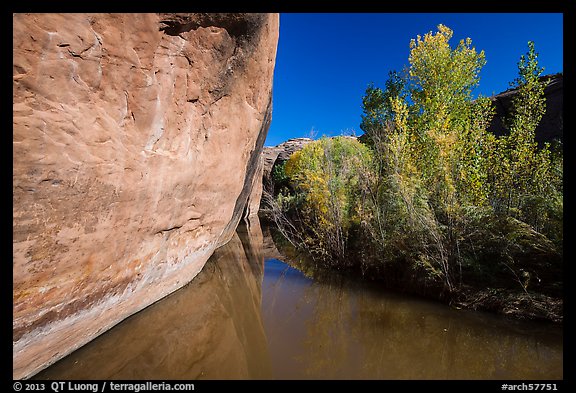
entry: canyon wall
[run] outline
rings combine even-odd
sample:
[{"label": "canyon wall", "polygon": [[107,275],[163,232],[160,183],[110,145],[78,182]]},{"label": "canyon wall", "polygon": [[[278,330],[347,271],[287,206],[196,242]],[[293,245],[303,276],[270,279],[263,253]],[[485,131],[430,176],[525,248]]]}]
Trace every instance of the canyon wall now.
[{"label": "canyon wall", "polygon": [[[540,77],[540,80],[547,82],[544,92],[546,100],[546,110],[540,122],[535,130],[535,139],[541,146],[545,142],[551,142],[554,140],[563,140],[563,74],[554,74]],[[499,136],[507,133],[505,125],[505,118],[511,114],[512,100],[517,95],[517,89],[510,89],[496,95],[491,98],[495,106],[495,114],[488,128],[489,131]]]},{"label": "canyon wall", "polygon": [[239,225],[237,232],[227,244],[217,249],[197,277],[182,288],[127,319],[119,325],[38,374],[33,378],[47,380],[151,380],[244,379],[268,379],[272,377],[266,337],[261,317],[262,285],[264,270],[264,258],[262,252],[263,234],[257,218],[252,217]]},{"label": "canyon wall", "polygon": [[301,150],[304,146],[313,141],[311,138],[293,138],[274,146],[265,146],[262,153],[262,179],[263,187],[262,185],[263,192],[266,192],[270,194],[274,194],[274,181],[272,173],[276,165],[280,165],[287,161],[294,152]]},{"label": "canyon wall", "polygon": [[255,176],[259,176],[261,152],[271,117],[271,90],[279,27],[278,14],[14,14],[13,23],[13,378],[28,378],[131,315],[188,283],[202,268],[215,249],[230,240],[251,196]]}]

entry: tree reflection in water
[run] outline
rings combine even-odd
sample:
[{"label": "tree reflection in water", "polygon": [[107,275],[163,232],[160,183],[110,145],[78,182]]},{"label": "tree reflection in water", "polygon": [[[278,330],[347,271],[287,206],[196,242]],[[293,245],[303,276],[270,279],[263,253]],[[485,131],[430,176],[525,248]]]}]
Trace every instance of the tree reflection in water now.
[{"label": "tree reflection in water", "polygon": [[333,272],[316,271],[292,254],[290,263],[315,278],[307,278],[299,271],[275,259],[267,259],[263,288],[263,318],[275,378],[330,379],[562,379],[562,328],[553,324],[511,320],[500,316],[484,313],[452,309],[445,305],[415,297],[385,291],[376,284],[354,280]]},{"label": "tree reflection in water", "polygon": [[[237,233],[229,243],[217,250],[200,274],[187,286],[129,318],[93,341],[37,375],[39,379],[307,379],[562,379],[562,327],[550,324],[510,320],[490,314],[450,309],[445,305],[409,296],[385,291],[376,284],[351,279],[335,272],[318,269],[286,251],[288,258],[279,253],[266,227],[263,234],[258,221],[253,219],[238,228]],[[286,260],[298,270],[279,260]]]}]

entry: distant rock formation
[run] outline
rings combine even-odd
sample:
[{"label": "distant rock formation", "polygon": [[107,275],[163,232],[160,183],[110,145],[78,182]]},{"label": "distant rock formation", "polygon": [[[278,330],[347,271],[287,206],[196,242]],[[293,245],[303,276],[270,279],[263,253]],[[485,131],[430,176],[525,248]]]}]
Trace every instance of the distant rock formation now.
[{"label": "distant rock formation", "polygon": [[29,377],[138,311],[186,284],[200,271],[214,250],[231,239],[252,193],[271,116],[271,91],[279,28],[278,14],[13,14],[13,379]]},{"label": "distant rock formation", "polygon": [[[275,146],[264,146],[262,154],[262,163],[263,167],[262,172],[262,186],[260,189],[260,197],[264,191],[272,195],[275,193],[274,186],[274,182],[272,175],[275,166],[280,165],[287,161],[293,153],[300,150],[309,143],[314,141],[313,139],[304,137],[299,138],[292,138]],[[349,138],[358,139],[357,137],[353,136],[343,136]],[[258,206],[263,207],[260,198],[259,201]]]},{"label": "distant rock formation", "polygon": [[[540,123],[535,130],[535,138],[538,143],[550,142],[555,139],[563,141],[563,74],[555,74],[541,77],[541,80],[548,81],[548,84],[545,89],[546,105],[546,111]],[[517,89],[509,89],[490,98],[495,103],[496,114],[487,130],[499,136],[505,134],[504,119],[510,112],[512,98],[517,94]]]},{"label": "distant rock formation", "polygon": [[311,138],[292,138],[273,147],[265,146],[262,153],[263,161],[263,188],[265,191],[272,192],[273,186],[272,178],[271,176],[274,166],[282,163],[289,159],[291,154],[302,149],[307,144],[313,141]]}]

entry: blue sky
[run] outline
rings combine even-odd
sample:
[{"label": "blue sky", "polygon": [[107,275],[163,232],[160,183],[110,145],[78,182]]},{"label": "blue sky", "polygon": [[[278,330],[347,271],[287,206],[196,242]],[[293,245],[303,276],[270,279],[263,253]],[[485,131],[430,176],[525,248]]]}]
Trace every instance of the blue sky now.
[{"label": "blue sky", "polygon": [[341,134],[353,131],[358,135],[363,134],[359,126],[361,119],[361,99],[369,82],[374,82],[376,86],[383,87],[390,70],[401,70],[408,62],[410,40],[431,31],[435,32],[438,24],[443,23],[455,32],[450,44],[455,47],[460,39],[470,37],[476,49],[485,51],[487,63],[480,74],[480,85],[477,92],[487,96],[506,90],[517,75],[517,63],[521,55],[526,53],[528,40],[534,41],[540,65],[545,67],[545,74],[563,72],[563,14],[554,13],[522,13],[512,14],[482,13],[408,14],[396,13],[386,14],[334,13],[318,14],[285,13],[280,15],[280,33],[274,79],[273,117],[266,141],[267,146],[275,145],[290,138]]}]

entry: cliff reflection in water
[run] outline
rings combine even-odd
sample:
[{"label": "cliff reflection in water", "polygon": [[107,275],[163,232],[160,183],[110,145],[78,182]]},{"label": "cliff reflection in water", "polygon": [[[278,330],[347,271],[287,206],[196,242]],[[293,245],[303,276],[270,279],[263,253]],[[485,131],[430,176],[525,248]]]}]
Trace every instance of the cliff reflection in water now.
[{"label": "cliff reflection in water", "polygon": [[245,379],[262,379],[270,376],[265,335],[260,315],[261,299],[261,285],[263,274],[262,234],[258,220],[248,226],[242,226],[229,243],[217,250],[194,280],[183,288],[127,319],[99,337],[37,375],[36,379]]},{"label": "cliff reflection in water", "polygon": [[231,242],[217,251],[199,275],[187,286],[128,319],[92,342],[35,377],[45,379],[407,379],[562,379],[562,327],[553,324],[510,320],[496,315],[452,309],[443,304],[382,290],[377,284],[354,280],[332,272],[319,272],[294,259],[291,264],[307,272],[308,276],[284,262],[286,258],[279,253],[265,227],[263,236],[258,220],[253,220],[247,225],[241,225]]}]

